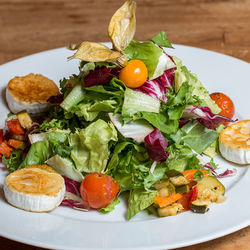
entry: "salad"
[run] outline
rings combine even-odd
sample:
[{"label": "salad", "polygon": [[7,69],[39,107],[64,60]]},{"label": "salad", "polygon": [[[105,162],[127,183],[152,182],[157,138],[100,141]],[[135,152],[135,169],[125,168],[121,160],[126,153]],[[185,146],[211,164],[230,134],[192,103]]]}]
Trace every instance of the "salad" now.
[{"label": "salad", "polygon": [[122,7],[118,9],[111,19],[108,29],[108,33],[113,45],[112,49],[98,43],[84,42],[78,45],[70,45],[69,48],[77,51],[68,59],[80,59],[79,73],[60,80],[60,93],[48,98],[49,108],[44,112],[33,114],[23,111],[16,114],[10,113],[6,121],[7,129],[0,131],[0,150],[2,161],[12,173],[30,166],[48,164],[65,179],[66,191],[60,204],[84,211],[95,209],[103,213],[111,212],[119,202],[119,195],[128,194],[128,205],[126,217],[130,219],[142,210],[161,216],[171,216],[183,211],[192,211],[198,213],[207,213],[211,202],[224,202],[225,188],[218,178],[232,175],[236,172],[230,169],[218,175],[213,157],[218,153],[218,138],[220,133],[229,122],[233,122],[234,109],[232,101],[226,107],[220,103],[228,97],[222,94],[210,95],[194,73],[190,72],[177,57],[168,55],[173,47],[163,31],[143,43],[134,39],[135,29],[135,1],[127,0]]}]

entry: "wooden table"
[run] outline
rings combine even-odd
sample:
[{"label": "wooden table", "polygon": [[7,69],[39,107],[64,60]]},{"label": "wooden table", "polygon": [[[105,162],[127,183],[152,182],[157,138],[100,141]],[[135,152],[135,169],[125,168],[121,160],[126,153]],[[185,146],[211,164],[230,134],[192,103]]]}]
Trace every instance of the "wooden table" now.
[{"label": "wooden table", "polygon": [[[123,1],[113,0],[42,0],[38,1],[30,0],[0,0],[0,64],[27,55],[45,50],[64,46],[70,43],[78,43],[82,41],[109,41],[106,30],[111,16]],[[145,40],[162,30],[166,30],[171,42],[209,49],[233,56],[241,59],[250,62],[250,0],[242,0],[137,0],[137,30],[135,38],[139,40]],[[227,250],[232,249],[250,249],[250,226],[232,234],[221,238],[193,246],[182,248],[182,250],[215,249]],[[41,249],[36,247],[29,246],[9,240],[0,237],[0,249]]]}]

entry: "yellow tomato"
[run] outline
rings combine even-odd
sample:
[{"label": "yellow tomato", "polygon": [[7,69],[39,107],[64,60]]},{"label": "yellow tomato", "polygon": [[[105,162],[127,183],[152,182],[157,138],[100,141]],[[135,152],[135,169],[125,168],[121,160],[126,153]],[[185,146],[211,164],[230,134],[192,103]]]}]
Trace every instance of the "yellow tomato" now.
[{"label": "yellow tomato", "polygon": [[148,71],[146,66],[141,60],[135,59],[129,62],[127,66],[122,69],[119,75],[119,79],[124,82],[125,85],[130,88],[137,88],[143,85],[146,80],[148,76]]}]

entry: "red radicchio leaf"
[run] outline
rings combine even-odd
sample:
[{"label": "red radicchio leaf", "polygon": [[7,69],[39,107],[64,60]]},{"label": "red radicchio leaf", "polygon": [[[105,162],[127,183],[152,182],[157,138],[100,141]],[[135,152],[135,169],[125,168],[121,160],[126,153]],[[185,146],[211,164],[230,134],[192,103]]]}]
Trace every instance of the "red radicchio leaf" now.
[{"label": "red radicchio leaf", "polygon": [[227,117],[221,115],[213,114],[213,113],[209,107],[204,107],[192,105],[186,107],[182,115],[182,118],[191,119],[196,119],[202,124],[206,127],[210,129],[214,129],[215,130],[217,125],[223,122],[234,122],[238,120],[233,120]]},{"label": "red radicchio leaf", "polygon": [[144,138],[146,148],[149,156],[152,160],[157,162],[161,162],[167,159],[168,155],[166,151],[164,150],[168,145],[168,143],[165,138],[162,134],[159,129],[155,128],[153,131]]},{"label": "red radicchio leaf", "polygon": [[189,120],[180,120],[178,121],[179,123],[179,127],[177,128],[181,128],[189,122]]},{"label": "red radicchio leaf", "polygon": [[228,169],[222,173],[218,174],[215,170],[216,169],[212,166],[210,166],[212,165],[208,163],[204,165],[204,168],[210,169],[213,175],[218,178],[230,177],[235,175],[237,172],[237,170],[236,169],[230,170]]},{"label": "red radicchio leaf", "polygon": [[167,70],[162,74],[162,75],[157,78],[152,80],[148,80],[140,87],[136,89],[135,90],[149,95],[154,98],[158,99],[163,102],[166,103],[167,101],[166,92],[170,89],[168,88],[173,87],[174,83],[174,73],[176,69],[177,68],[172,68]]},{"label": "red radicchio leaf", "polygon": [[64,95],[63,94],[59,94],[54,96],[48,97],[50,98],[46,101],[48,102],[52,105],[54,106],[58,106],[59,105],[63,102],[64,98]]},{"label": "red radicchio leaf", "polygon": [[97,68],[91,71],[90,72],[84,79],[84,85],[85,87],[89,87],[97,85],[104,85],[111,81],[111,79],[118,76],[120,72],[121,69],[119,67],[113,68],[107,68],[103,67],[101,68]]},{"label": "red radicchio leaf", "polygon": [[63,177],[65,181],[66,190],[64,198],[61,204],[59,205],[64,206],[69,206],[75,209],[83,211],[87,211],[90,209],[88,205],[82,199],[80,193],[80,187],[81,183],[71,179],[65,176],[63,176]]}]

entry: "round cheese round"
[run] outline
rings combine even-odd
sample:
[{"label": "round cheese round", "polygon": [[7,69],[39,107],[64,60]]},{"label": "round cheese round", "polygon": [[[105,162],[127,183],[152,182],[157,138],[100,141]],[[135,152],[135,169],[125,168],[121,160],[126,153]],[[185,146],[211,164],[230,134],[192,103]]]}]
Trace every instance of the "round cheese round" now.
[{"label": "round cheese round", "polygon": [[8,86],[6,90],[6,99],[10,110],[15,114],[24,110],[25,110],[30,114],[39,114],[43,112],[47,109],[49,104],[47,102],[48,98],[54,95],[59,94],[59,90],[56,84],[51,80],[44,76],[40,74],[34,74],[32,73],[28,75],[21,77],[15,77],[9,81]]},{"label": "round cheese round", "polygon": [[250,120],[244,120],[239,122],[238,122],[231,125],[225,129],[220,133],[219,140],[219,148],[221,153],[224,158],[232,162],[239,164],[250,164]]},{"label": "round cheese round", "polygon": [[4,187],[4,193],[7,201],[12,205],[21,209],[34,212],[45,212],[50,211],[59,206],[62,201],[64,197],[65,191],[65,186],[63,177],[52,169],[52,168],[46,165],[31,165],[33,166],[28,166],[20,170],[15,171],[7,176],[5,180]]}]

